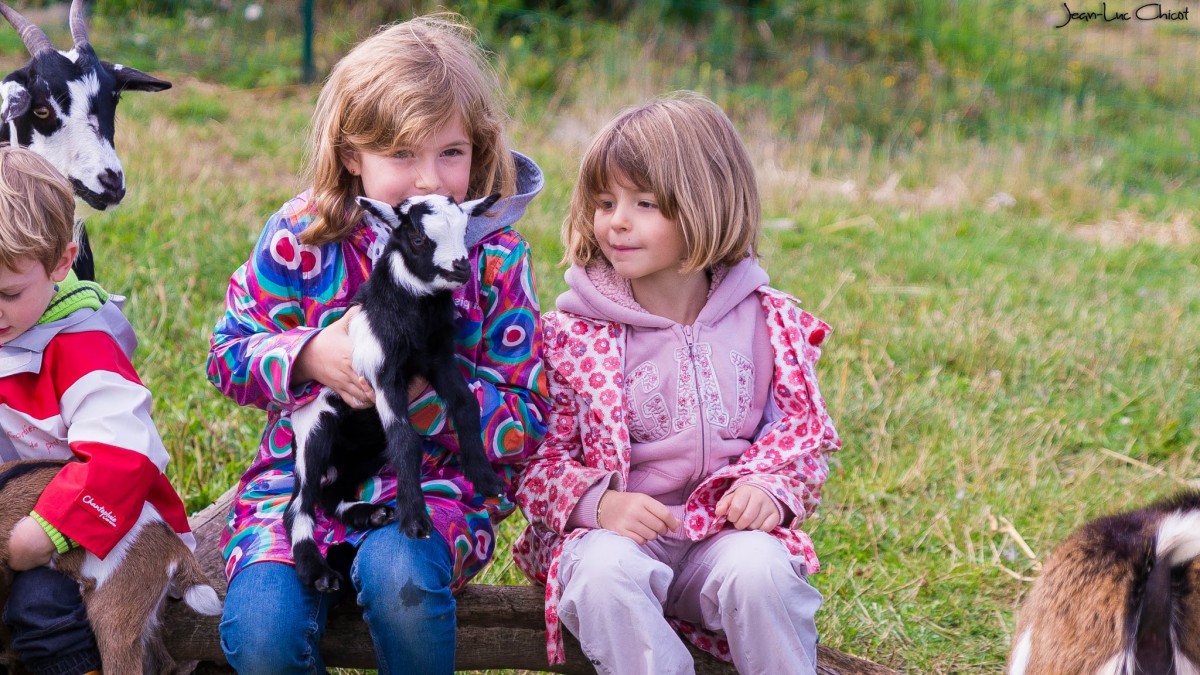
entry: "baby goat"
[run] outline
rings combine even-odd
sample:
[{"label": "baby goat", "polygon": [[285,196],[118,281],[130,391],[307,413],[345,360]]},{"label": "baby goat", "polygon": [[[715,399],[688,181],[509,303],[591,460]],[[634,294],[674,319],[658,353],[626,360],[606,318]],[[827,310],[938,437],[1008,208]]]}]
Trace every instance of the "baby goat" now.
[{"label": "baby goat", "polygon": [[[396,207],[361,196],[358,201],[367,212],[391,227],[391,233],[370,277],[354,298],[361,309],[349,322],[353,366],[374,388],[377,400],[373,409],[355,410],[329,387],[316,399],[291,413],[295,455],[295,484],[285,519],[300,580],[326,593],[339,590],[342,577],[321,556],[312,535],[316,506],[355,529],[380,527],[396,517],[401,531],[414,538],[428,537],[432,530],[420,483],[423,442],[409,422],[407,387],[413,376],[424,376],[442,400],[459,438],[461,468],[479,494],[501,496],[505,487],[493,470],[482,445],[480,407],[454,360],[455,310],[451,292],[470,278],[465,240],[468,218],[483,213],[498,200],[499,194],[458,205],[452,199],[435,195],[410,198]],[[357,501],[354,494],[361,483],[381,469],[386,461],[397,473],[396,508]]]},{"label": "baby goat", "polygon": [[[147,506],[130,531],[102,561],[80,547],[54,557],[50,566],[80,583],[88,618],[96,637],[105,673],[109,675],[141,675],[145,673],[174,673],[176,666],[163,644],[159,627],[166,596],[180,598],[197,613],[214,616],[222,612],[221,602],[189,548],[152,507]],[[23,460],[0,465],[0,607],[7,604],[13,573],[9,567],[8,536],[18,521],[32,510],[44,488],[67,462],[57,460]]]},{"label": "baby goat", "polygon": [[1086,675],[1200,675],[1200,536],[1200,493],[1188,492],[1133,512],[1096,519],[1076,531],[1053,553],[1020,612],[1008,675],[1055,675],[1068,673]]}]

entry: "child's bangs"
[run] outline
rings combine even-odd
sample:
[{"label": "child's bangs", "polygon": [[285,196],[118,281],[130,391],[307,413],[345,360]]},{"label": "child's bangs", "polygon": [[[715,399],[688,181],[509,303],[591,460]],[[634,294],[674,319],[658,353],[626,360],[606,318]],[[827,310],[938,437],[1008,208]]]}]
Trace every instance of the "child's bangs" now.
[{"label": "child's bangs", "polygon": [[657,186],[653,185],[643,153],[638,149],[620,132],[610,135],[608,141],[595,152],[590,154],[590,159],[584,167],[581,178],[586,189],[587,197],[592,206],[596,206],[597,195],[609,191],[613,186],[620,185],[627,188],[657,192]]},{"label": "child's bangs", "polygon": [[378,105],[373,124],[363,126],[363,136],[368,141],[361,146],[370,152],[393,153],[402,149],[413,148],[421,145],[441,130],[448,121],[458,117],[462,122],[469,139],[473,137],[470,111],[466,101],[452,95],[430,96],[406,97]]}]

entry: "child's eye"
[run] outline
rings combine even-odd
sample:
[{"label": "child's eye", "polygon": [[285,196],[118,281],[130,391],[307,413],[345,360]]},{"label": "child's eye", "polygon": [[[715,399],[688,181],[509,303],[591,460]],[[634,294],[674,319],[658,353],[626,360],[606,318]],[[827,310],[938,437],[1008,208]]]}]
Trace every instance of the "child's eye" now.
[{"label": "child's eye", "polygon": [[414,156],[412,151],[407,149],[401,149],[393,153],[393,157],[399,159],[408,159]]},{"label": "child's eye", "polygon": [[444,151],[444,156],[453,157],[457,157],[464,156],[465,154],[464,150],[460,148],[450,148]]},{"label": "child's eye", "polygon": [[13,293],[0,292],[0,300],[10,301],[14,301],[20,298],[21,292],[17,292]]},{"label": "child's eye", "polygon": [[613,201],[609,200],[602,199],[597,201],[597,208],[601,210],[611,210],[613,207]]},{"label": "child's eye", "polygon": [[655,202],[647,200],[642,200],[637,203],[640,208],[652,209],[656,209],[659,207]]}]

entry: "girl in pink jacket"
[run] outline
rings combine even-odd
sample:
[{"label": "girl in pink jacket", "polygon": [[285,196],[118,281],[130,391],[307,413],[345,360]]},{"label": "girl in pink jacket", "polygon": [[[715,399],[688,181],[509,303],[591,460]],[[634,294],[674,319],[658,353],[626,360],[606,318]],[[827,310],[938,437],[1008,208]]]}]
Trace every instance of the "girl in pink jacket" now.
[{"label": "girl in pink jacket", "polygon": [[585,155],[564,231],[570,288],[543,319],[546,367],[552,403],[547,436],[521,476],[517,499],[530,524],[514,547],[517,563],[533,581],[546,584],[549,661],[563,662],[561,626],[578,637],[588,658],[604,673],[693,673],[692,658],[676,629],[699,647],[733,663],[743,673],[813,673],[816,661],[815,613],[823,599],[806,581],[819,567],[810,537],[798,528],[815,511],[828,470],[825,456],[841,446],[817,386],[813,367],[830,327],[797,307],[795,299],[771,287],[755,256],[760,226],[759,200],[751,162],[730,121],[714,103],[696,93],[682,92],[624,112],[600,132]]}]

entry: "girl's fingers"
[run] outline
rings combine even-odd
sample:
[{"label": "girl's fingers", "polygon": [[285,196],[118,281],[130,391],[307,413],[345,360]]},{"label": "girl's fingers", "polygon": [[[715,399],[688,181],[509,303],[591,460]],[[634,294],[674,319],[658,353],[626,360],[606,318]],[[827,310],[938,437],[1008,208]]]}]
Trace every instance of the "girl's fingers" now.
[{"label": "girl's fingers", "polygon": [[665,534],[670,528],[668,521],[658,517],[654,517],[649,524],[650,529],[658,535]]},{"label": "girl's fingers", "polygon": [[755,502],[751,508],[748,508],[748,513],[744,519],[746,527],[745,529],[756,530],[761,528],[770,514],[765,508],[763,508],[760,502]]},{"label": "girl's fingers", "polygon": [[761,501],[757,500],[750,500],[744,511],[741,520],[744,526],[743,529],[754,529],[760,524],[765,515],[763,511]]},{"label": "girl's fingers", "polygon": [[626,530],[627,536],[632,539],[640,545],[645,543],[650,540],[654,539],[657,535],[649,528],[639,523],[637,523]]},{"label": "girl's fingers", "polygon": [[741,521],[747,504],[748,498],[744,490],[738,490],[733,493],[730,501],[730,505],[727,514],[727,519],[737,527]]},{"label": "girl's fingers", "polygon": [[772,512],[768,513],[765,519],[758,528],[768,532],[776,528],[780,523],[780,518],[777,509]]},{"label": "girl's fingers", "polygon": [[650,523],[639,520],[634,522],[630,527],[630,529],[645,539],[653,539],[657,534],[656,530]]},{"label": "girl's fingers", "polygon": [[357,383],[361,392],[360,397],[363,400],[371,403],[375,403],[375,392],[368,381],[363,376],[358,376]]}]

